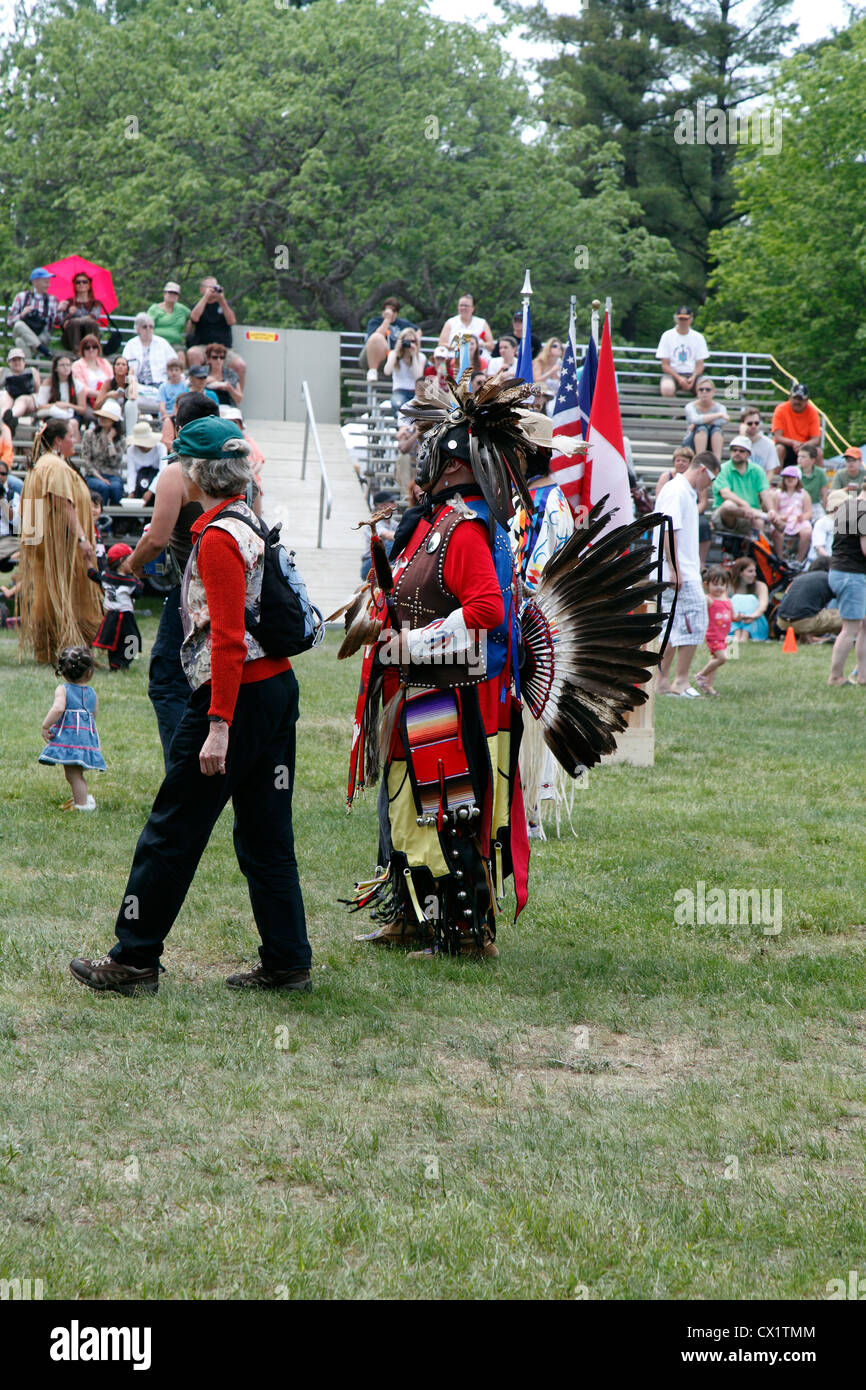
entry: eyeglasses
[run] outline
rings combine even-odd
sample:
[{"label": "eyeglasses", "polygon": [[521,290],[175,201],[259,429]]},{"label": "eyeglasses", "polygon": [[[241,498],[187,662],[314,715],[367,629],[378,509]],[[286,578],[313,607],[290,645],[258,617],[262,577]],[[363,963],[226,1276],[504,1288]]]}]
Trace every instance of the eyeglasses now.
[{"label": "eyeglasses", "polygon": [[95,345],[89,345],[84,348],[84,352],[96,352],[100,349]]},{"label": "eyeglasses", "polygon": [[711,392],[714,388],[707,386],[703,387],[698,388],[699,393],[707,393]]},{"label": "eyeglasses", "polygon": [[205,355],[212,360],[217,359],[225,359],[226,355],[225,353],[213,352]]},{"label": "eyeglasses", "polygon": [[0,479],[6,479],[9,475],[8,470],[4,469],[5,470],[0,471]]},{"label": "eyeglasses", "polygon": [[760,418],[756,419],[751,419],[744,422],[747,427],[760,426],[761,422]]}]

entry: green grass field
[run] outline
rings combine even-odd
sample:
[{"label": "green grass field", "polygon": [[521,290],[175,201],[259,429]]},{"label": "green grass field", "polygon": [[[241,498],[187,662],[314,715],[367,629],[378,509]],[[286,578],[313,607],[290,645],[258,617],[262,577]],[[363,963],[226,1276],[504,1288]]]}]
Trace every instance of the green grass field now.
[{"label": "green grass field", "polygon": [[[716,678],[723,699],[657,702],[656,767],[599,769],[574,801],[578,837],[545,843],[532,854],[529,905],[516,925],[503,919],[498,963],[415,962],[353,945],[360,923],[335,902],[376,860],[374,800],[345,815],[345,772],[359,665],[335,663],[335,642],[297,662],[301,697],[295,829],[314,954],[314,994],[300,997],[233,995],[223,976],[256,956],[257,939],[224,815],[169,942],[158,997],[95,997],[71,980],[68,958],[106,950],[133,849],[162,766],[142,661],[128,674],[97,673],[101,736],[110,771],[94,784],[98,815],[61,814],[63,775],[35,764],[55,676],[18,661],[15,636],[0,634],[2,801],[0,808],[0,1277],[43,1279],[45,1298],[825,1298],[827,1281],[866,1268],[864,1157],[866,1003],[863,817],[866,711],[861,690],[826,688],[828,648],[751,647]],[[783,930],[770,936],[759,925],[677,925],[674,894],[703,880],[710,887],[780,890]],[[141,622],[149,646],[156,616]]]}]

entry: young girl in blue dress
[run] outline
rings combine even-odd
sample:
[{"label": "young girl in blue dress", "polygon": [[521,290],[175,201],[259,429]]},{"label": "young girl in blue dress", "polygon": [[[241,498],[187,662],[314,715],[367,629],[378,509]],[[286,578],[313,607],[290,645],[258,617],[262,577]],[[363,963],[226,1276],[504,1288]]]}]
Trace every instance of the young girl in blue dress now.
[{"label": "young girl in blue dress", "polygon": [[45,765],[57,764],[63,767],[72,795],[63,808],[84,811],[96,810],[95,798],[89,794],[85,775],[87,771],[106,771],[106,766],[100,747],[95,721],[98,708],[98,696],[89,685],[94,669],[94,660],[89,647],[77,646],[61,650],[55,670],[64,682],[56,688],[53,704],[42,724],[42,733],[46,743],[38,761]]}]

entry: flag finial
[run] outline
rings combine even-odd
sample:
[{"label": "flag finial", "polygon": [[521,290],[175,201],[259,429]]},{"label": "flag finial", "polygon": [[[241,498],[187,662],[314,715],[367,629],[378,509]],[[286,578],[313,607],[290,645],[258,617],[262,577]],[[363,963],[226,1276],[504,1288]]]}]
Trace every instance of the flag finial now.
[{"label": "flag finial", "polygon": [[532,290],[530,278],[530,270],[527,268],[523,285],[521,292],[522,297],[526,297],[531,296],[533,292]]}]

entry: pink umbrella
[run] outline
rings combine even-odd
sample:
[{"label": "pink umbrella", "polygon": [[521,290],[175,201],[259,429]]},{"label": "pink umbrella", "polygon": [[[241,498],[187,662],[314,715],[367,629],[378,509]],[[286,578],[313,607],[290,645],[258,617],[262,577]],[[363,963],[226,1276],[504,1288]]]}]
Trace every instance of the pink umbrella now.
[{"label": "pink umbrella", "polygon": [[58,300],[73,300],[75,296],[73,282],[74,276],[79,273],[85,273],[91,277],[94,299],[99,300],[108,315],[117,308],[118,302],[113,283],[111,272],[77,255],[73,255],[52,263],[46,264],[44,268],[53,273],[50,292]]}]

